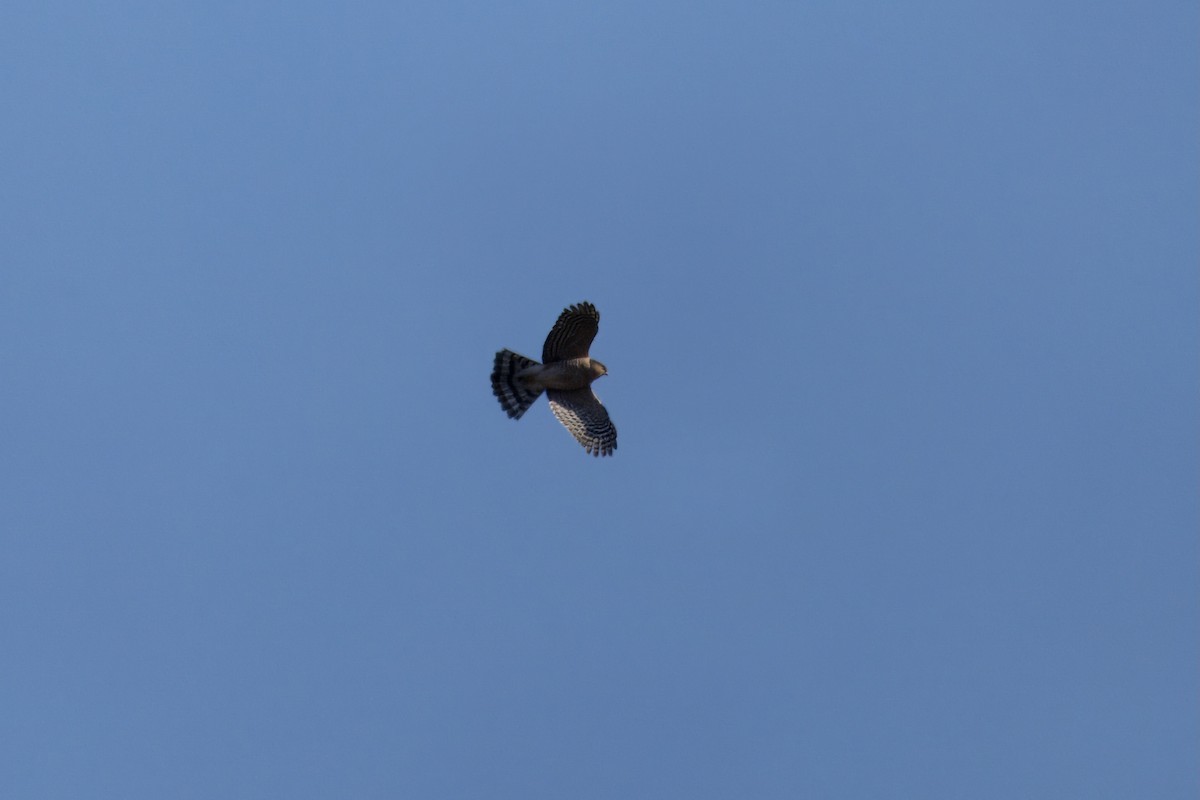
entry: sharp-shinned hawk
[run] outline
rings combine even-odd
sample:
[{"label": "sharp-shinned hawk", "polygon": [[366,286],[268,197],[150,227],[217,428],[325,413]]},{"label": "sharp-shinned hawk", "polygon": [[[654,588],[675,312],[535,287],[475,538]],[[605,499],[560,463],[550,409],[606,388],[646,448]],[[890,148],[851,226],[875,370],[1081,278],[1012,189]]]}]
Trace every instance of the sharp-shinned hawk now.
[{"label": "sharp-shinned hawk", "polygon": [[518,420],[542,392],[546,392],[552,412],[586,450],[594,456],[611,455],[616,447],[616,430],[602,404],[591,389],[591,382],[608,373],[606,367],[587,353],[598,331],[599,313],[591,303],[584,302],[564,309],[548,335],[543,348],[543,362],[539,363],[506,349],[496,353],[491,380],[494,394],[509,417]]}]

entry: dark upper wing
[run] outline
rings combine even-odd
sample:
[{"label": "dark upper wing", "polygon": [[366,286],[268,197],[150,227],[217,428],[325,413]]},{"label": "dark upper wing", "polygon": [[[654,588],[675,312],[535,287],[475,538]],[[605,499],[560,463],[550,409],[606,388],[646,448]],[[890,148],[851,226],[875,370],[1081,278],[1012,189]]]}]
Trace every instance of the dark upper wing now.
[{"label": "dark upper wing", "polygon": [[562,312],[544,343],[542,362],[548,363],[587,356],[590,345],[598,332],[599,313],[591,303],[585,302],[569,307]]}]

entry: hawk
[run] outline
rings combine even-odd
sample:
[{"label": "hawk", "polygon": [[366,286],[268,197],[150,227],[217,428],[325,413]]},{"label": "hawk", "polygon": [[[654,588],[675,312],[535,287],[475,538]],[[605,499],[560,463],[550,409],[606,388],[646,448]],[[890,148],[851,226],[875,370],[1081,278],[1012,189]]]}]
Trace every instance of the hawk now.
[{"label": "hawk", "polygon": [[591,389],[592,382],[607,373],[606,366],[588,355],[589,348],[598,331],[599,313],[590,302],[568,306],[561,314],[545,340],[541,364],[504,348],[496,354],[491,379],[494,394],[509,418],[519,419],[544,390],[553,413],[590,455],[611,455],[616,448],[616,430],[606,410]]}]

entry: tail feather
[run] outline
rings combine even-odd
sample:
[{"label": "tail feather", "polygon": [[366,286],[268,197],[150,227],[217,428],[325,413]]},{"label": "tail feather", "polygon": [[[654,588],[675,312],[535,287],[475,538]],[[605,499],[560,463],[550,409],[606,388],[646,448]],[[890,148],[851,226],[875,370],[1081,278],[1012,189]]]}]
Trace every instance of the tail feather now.
[{"label": "tail feather", "polygon": [[510,418],[519,419],[538,397],[541,393],[542,389],[532,390],[515,376],[520,370],[539,363],[506,349],[496,353],[491,380],[494,394],[498,399],[503,409]]}]

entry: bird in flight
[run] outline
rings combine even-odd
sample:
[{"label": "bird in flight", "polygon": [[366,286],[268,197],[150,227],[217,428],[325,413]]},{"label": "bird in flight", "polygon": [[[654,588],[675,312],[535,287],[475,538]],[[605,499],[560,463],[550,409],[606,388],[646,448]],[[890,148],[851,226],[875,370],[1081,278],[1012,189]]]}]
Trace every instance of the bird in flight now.
[{"label": "bird in flight", "polygon": [[616,448],[616,430],[607,412],[591,388],[591,383],[608,372],[605,366],[589,356],[589,348],[598,331],[599,313],[591,303],[583,302],[564,309],[545,340],[541,364],[507,349],[497,352],[491,377],[493,392],[509,418],[519,419],[544,390],[553,413],[590,455],[611,455]]}]

